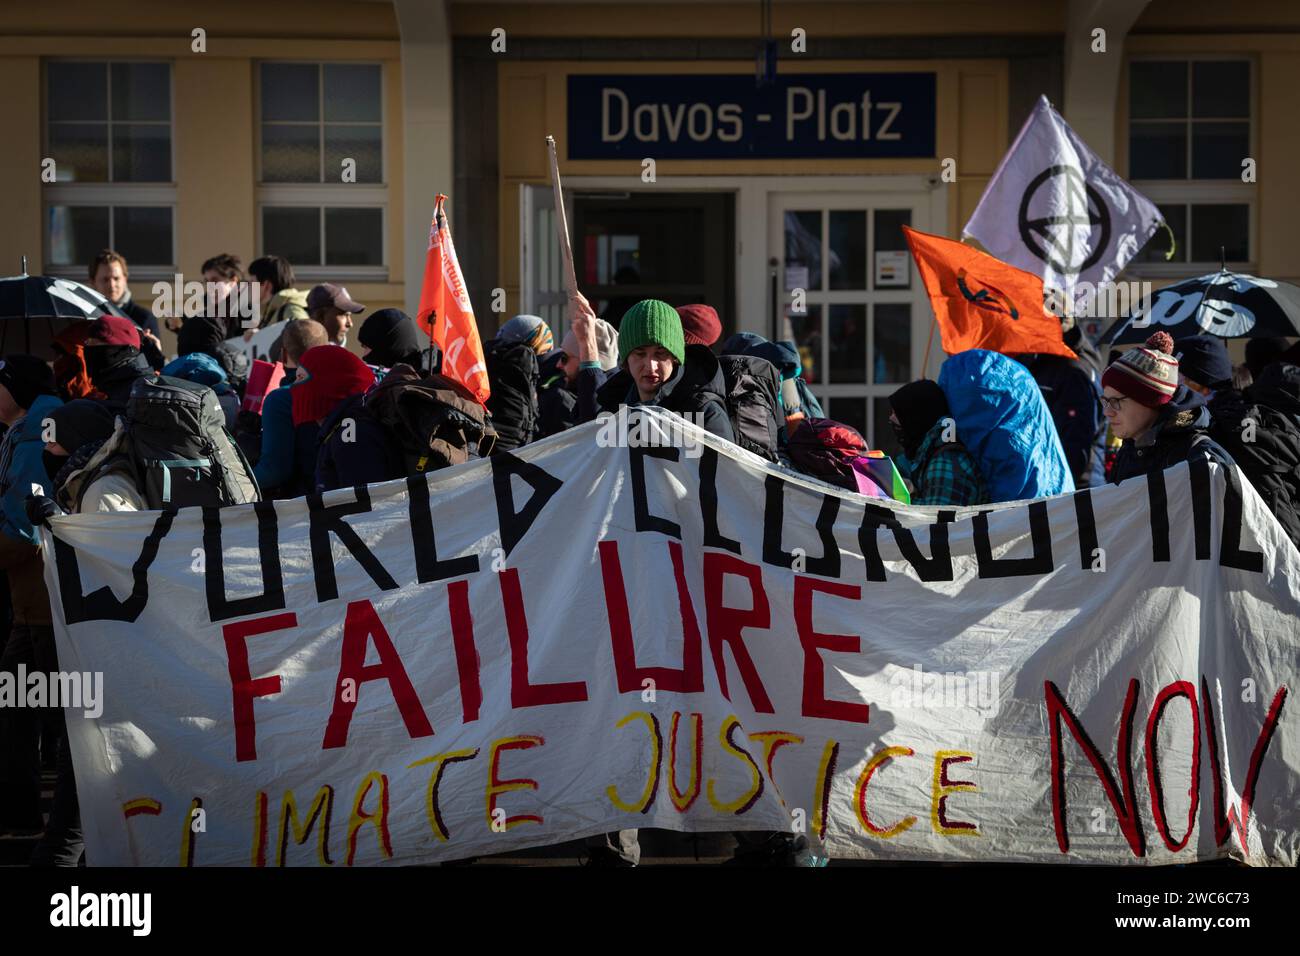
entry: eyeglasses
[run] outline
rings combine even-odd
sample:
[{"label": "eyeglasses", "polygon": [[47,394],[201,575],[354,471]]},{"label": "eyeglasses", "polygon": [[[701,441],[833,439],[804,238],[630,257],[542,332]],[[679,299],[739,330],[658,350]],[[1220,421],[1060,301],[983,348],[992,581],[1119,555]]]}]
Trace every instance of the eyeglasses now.
[{"label": "eyeglasses", "polygon": [[1104,410],[1108,411],[1119,412],[1122,402],[1129,400],[1127,396],[1115,397],[1109,397],[1103,396],[1101,400]]}]

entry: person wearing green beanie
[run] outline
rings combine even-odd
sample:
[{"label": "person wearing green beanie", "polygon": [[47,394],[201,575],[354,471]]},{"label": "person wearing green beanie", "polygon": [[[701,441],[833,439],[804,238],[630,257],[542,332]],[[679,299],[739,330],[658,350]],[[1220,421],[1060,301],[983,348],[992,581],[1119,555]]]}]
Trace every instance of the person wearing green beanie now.
[{"label": "person wearing green beanie", "polygon": [[[691,418],[712,434],[734,442],[734,434],[725,403],[726,386],[718,360],[706,345],[686,344],[680,316],[673,306],[660,300],[648,299],[636,303],[624,313],[618,329],[619,371],[609,377],[595,394],[599,410],[614,412],[621,406],[654,405]],[[572,309],[591,311],[584,298],[571,300]]]}]

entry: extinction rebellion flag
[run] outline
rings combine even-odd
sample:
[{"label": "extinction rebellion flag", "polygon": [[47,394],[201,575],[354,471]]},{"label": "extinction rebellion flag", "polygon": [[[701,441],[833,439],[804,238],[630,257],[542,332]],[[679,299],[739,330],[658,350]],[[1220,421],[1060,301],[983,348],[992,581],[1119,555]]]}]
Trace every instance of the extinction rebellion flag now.
[{"label": "extinction rebellion flag", "polygon": [[1042,277],[1046,289],[1059,289],[1073,300],[1076,284],[1106,282],[1116,277],[1164,221],[1156,207],[1092,152],[1043,95],[995,172],[962,235],[975,238],[995,257]]}]

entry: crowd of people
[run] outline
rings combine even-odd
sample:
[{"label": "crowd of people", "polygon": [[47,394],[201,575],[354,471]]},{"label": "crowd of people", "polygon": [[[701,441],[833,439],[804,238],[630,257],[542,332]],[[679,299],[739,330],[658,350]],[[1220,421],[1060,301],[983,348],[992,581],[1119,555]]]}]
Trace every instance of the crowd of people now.
[{"label": "crowd of people", "polygon": [[[6,355],[0,365],[0,568],[9,576],[1,669],[57,670],[51,612],[43,578],[38,526],[53,515],[233,503],[304,495],[409,476],[520,448],[624,407],[654,406],[687,416],[713,435],[769,461],[847,489],[932,506],[962,507],[1119,482],[1190,460],[1238,464],[1290,535],[1300,545],[1300,354],[1284,340],[1251,339],[1244,367],[1234,368],[1222,339],[1206,335],[1175,342],[1162,331],[1101,367],[1097,352],[1075,327],[1062,333],[1078,357],[984,354],[941,375],[904,384],[888,398],[897,469],[906,491],[879,480],[878,455],[852,427],[826,418],[805,378],[797,344],[740,332],[722,340],[723,324],[714,308],[645,299],[602,319],[580,293],[571,302],[562,340],[536,315],[518,315],[504,323],[483,349],[492,392],[485,408],[463,384],[441,373],[441,354],[397,308],[367,312],[342,286],[324,282],[302,293],[285,258],[264,255],[244,268],[236,256],[221,254],[202,263],[209,294],[203,314],[163,320],[176,337],[177,355],[165,357],[157,317],[130,298],[127,260],[107,249],[89,265],[89,281],[122,312],[74,324],[57,335],[50,355]],[[62,711],[0,710],[0,831],[41,836],[32,863],[75,866],[83,851],[69,748],[58,746]],[[790,865],[808,852],[801,836],[745,834],[736,858],[742,862]],[[268,356],[284,373],[277,386],[256,394],[246,342],[266,329],[278,330]],[[634,830],[588,841],[592,862],[633,866],[640,855]],[[47,823],[40,811],[40,772],[57,752],[58,772],[53,811]],[[257,281],[259,323],[224,302],[248,281]],[[968,413],[971,389],[982,389],[981,403],[1001,408],[999,423],[984,431]],[[346,348],[354,328],[360,354]]]}]

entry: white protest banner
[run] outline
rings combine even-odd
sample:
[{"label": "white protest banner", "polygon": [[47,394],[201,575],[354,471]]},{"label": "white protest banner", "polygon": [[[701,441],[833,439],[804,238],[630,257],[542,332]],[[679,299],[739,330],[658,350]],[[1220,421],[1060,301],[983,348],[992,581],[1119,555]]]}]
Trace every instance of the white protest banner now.
[{"label": "white protest banner", "polygon": [[102,714],[68,713],[88,861],[94,865],[353,865],[447,861],[637,826],[699,831],[788,830],[804,833],[834,858],[1167,864],[1231,856],[1254,864],[1295,865],[1300,849],[1300,737],[1293,693],[1300,654],[1300,555],[1241,476],[1204,463],[1070,496],[958,511],[890,506],[779,469],[668,414],[651,411],[591,423],[520,450],[406,481],[226,509],[83,515],[53,519],[44,550],[62,668],[103,674]]},{"label": "white protest banner", "polygon": [[1157,207],[1097,156],[1054,109],[1042,95],[990,181],[962,234],[977,239],[990,254],[1016,267],[1042,277],[1046,288],[1062,291],[1070,302],[1081,294],[1075,284],[1088,283],[1083,291],[1094,295],[1096,284],[1112,281],[1156,232],[1163,219]]},{"label": "white protest banner", "polygon": [[280,338],[287,321],[281,321],[255,331],[252,336],[246,339],[242,336],[228,341],[245,352],[248,356],[250,362],[259,359],[270,362],[270,348]]}]

